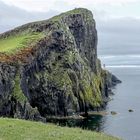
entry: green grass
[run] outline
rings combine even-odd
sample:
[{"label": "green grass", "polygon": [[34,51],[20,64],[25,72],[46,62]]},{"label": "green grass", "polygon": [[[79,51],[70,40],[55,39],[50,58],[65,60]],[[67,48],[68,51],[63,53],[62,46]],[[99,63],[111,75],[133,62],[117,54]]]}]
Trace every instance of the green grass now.
[{"label": "green grass", "polygon": [[[33,26],[32,29],[36,28],[32,25],[36,25],[40,24],[40,26],[41,26],[47,22],[51,22],[55,23],[55,26],[60,26],[58,27],[64,26],[63,29],[66,28],[62,23],[62,18],[72,14],[79,14],[86,13],[86,16],[88,17],[85,17],[87,22],[90,21],[94,22],[93,21],[92,18],[89,18],[92,16],[91,12],[85,9],[81,8],[77,8],[77,9],[72,10],[53,17],[48,20],[41,21],[37,22],[30,23],[17,28],[17,34],[15,35],[16,34],[12,32],[11,31],[10,36],[6,37],[7,38],[0,37],[0,53],[13,54],[14,54],[22,48],[27,47],[27,46],[36,44],[36,42],[46,36],[42,33],[37,33],[32,31],[32,30],[30,32],[30,26]],[[22,30],[23,26],[26,29]]]},{"label": "green grass", "polygon": [[110,136],[108,136],[102,133],[95,133],[97,132],[83,130],[79,128],[75,128],[61,127],[56,125],[50,124],[45,124],[38,122],[34,122],[22,120],[14,119],[0,118],[0,140],[119,140],[116,138],[114,138]]},{"label": "green grass", "polygon": [[22,48],[26,47],[30,45],[34,45],[37,41],[41,39],[43,36],[41,33],[34,33],[30,34],[21,34],[14,36],[10,36],[6,38],[0,38],[0,52],[5,53],[14,53],[18,51]]}]

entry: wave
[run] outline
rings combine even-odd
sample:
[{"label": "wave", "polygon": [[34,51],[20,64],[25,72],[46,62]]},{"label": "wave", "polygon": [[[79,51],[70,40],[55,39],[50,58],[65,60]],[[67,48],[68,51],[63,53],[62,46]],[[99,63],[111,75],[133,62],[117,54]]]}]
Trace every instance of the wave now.
[{"label": "wave", "polygon": [[99,55],[99,58],[104,59],[105,59],[118,58],[116,59],[120,58],[126,58],[124,59],[131,58],[140,58],[140,55],[135,55],[129,54],[126,54],[122,55]]},{"label": "wave", "polygon": [[140,55],[136,54],[127,54],[123,55],[103,55],[98,57],[101,59],[103,65],[105,64],[107,68],[140,68]]},{"label": "wave", "polygon": [[140,65],[108,65],[104,67],[111,68],[140,68]]}]

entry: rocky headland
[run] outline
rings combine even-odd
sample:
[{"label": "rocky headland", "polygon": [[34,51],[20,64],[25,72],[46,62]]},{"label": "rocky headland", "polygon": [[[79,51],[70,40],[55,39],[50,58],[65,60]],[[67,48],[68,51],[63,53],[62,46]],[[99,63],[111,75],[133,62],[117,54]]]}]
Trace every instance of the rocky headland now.
[{"label": "rocky headland", "polygon": [[[47,117],[48,116],[57,116],[61,117],[68,116],[82,112],[86,114],[90,111],[98,110],[104,108],[108,99],[111,88],[121,81],[117,79],[117,78],[106,70],[102,69],[100,61],[97,57],[97,44],[98,40],[95,21],[91,12],[86,9],[79,8],[59,15],[47,20],[31,23],[21,26],[10,31],[0,34],[0,43],[5,45],[9,41],[10,43],[6,45],[7,49],[1,51],[1,45],[0,46],[0,116],[19,118],[34,120],[39,120]],[[13,45],[11,41],[17,41],[17,44]],[[11,46],[17,46],[17,49],[10,47]]]}]

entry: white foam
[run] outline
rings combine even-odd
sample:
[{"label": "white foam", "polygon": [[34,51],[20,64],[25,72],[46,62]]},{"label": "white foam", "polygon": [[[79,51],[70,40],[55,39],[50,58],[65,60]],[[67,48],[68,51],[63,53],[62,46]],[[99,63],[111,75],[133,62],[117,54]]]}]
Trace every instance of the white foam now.
[{"label": "white foam", "polygon": [[107,65],[109,66],[105,66],[108,68],[140,68],[140,65]]},{"label": "white foam", "polygon": [[127,59],[128,58],[140,58],[140,55],[135,55],[129,54],[125,55],[126,54],[122,55],[103,55],[99,56],[99,58],[104,59],[108,59],[117,58],[118,59],[123,58]]}]

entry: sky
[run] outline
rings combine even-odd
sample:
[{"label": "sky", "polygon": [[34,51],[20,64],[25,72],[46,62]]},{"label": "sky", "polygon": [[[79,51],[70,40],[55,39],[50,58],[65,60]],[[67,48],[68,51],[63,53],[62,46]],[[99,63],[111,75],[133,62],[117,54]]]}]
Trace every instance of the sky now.
[{"label": "sky", "polygon": [[81,7],[86,8],[92,11],[96,22],[98,32],[99,40],[99,48],[102,48],[103,46],[110,47],[120,45],[124,46],[122,45],[127,46],[127,44],[132,44],[134,43],[138,45],[140,43],[139,39],[140,33],[140,0],[0,0],[0,33],[2,33],[17,26],[30,22],[34,21],[47,19],[62,12],[64,12],[72,9]]}]

